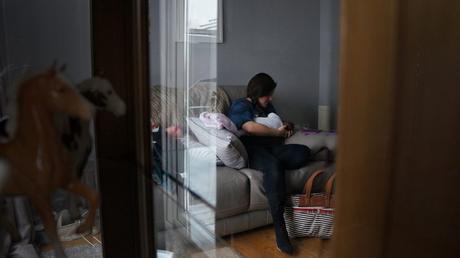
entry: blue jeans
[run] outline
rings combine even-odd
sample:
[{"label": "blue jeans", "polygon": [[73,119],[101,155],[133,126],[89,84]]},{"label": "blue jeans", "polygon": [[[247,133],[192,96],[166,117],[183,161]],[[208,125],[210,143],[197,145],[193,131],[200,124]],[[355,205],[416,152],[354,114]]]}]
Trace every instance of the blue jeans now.
[{"label": "blue jeans", "polygon": [[284,225],[283,215],[286,196],[285,171],[288,170],[297,169],[306,165],[310,159],[311,151],[307,146],[295,144],[287,144],[289,145],[280,144],[279,139],[268,137],[257,137],[252,136],[248,137],[242,137],[243,144],[245,145],[249,158],[249,168],[255,169],[263,172],[263,184],[269,203],[270,211],[276,225],[276,220],[281,219]]},{"label": "blue jeans", "polygon": [[279,137],[261,137],[247,136],[241,138],[247,150],[249,158],[249,167],[256,170],[262,171],[263,175],[263,183],[266,195],[269,203],[270,211],[273,219],[277,245],[283,252],[292,253],[292,249],[286,229],[284,218],[284,211],[286,194],[285,171],[299,168],[307,164],[310,159],[311,152],[309,148],[303,145],[294,144],[284,145]]}]

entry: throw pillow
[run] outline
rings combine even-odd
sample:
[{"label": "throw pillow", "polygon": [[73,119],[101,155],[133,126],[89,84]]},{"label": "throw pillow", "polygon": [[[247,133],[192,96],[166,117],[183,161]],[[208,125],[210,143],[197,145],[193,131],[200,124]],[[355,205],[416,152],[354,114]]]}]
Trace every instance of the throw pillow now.
[{"label": "throw pillow", "polygon": [[191,159],[193,160],[197,160],[210,159],[210,158],[215,159],[215,164],[218,166],[224,166],[224,163],[217,156],[215,150],[204,145],[200,143],[196,137],[192,134],[188,134],[184,139],[183,143],[184,143],[185,146],[185,139],[188,139],[188,155],[189,153]]},{"label": "throw pillow", "polygon": [[219,159],[224,163],[224,165],[232,168],[239,169],[246,167],[248,155],[244,146],[237,136],[230,132],[224,129],[209,128],[204,125],[202,121],[198,118],[192,117],[188,119],[190,129],[196,137],[200,143],[209,146],[216,146],[216,154]]}]

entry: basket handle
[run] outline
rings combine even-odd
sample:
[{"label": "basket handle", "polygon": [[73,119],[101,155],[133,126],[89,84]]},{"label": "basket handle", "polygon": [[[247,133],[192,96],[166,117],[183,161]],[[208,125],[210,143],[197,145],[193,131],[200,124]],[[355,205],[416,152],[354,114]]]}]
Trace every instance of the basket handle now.
[{"label": "basket handle", "polygon": [[325,187],[326,195],[326,200],[325,207],[329,207],[331,206],[332,192],[333,185],[335,181],[336,174],[334,173],[335,174],[331,175],[327,182]]},{"label": "basket handle", "polygon": [[304,186],[303,193],[304,193],[301,197],[299,201],[299,206],[301,207],[305,207],[309,205],[310,203],[311,192],[313,184],[315,178],[321,174],[324,173],[324,169],[321,169],[316,171],[309,177]]}]

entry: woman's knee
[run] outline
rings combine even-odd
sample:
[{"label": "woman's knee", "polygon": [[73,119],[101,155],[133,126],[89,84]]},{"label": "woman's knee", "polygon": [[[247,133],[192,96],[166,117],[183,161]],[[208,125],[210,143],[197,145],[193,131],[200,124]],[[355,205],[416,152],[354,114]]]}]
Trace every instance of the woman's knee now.
[{"label": "woman's knee", "polygon": [[304,145],[294,144],[291,147],[290,156],[290,160],[289,164],[293,169],[301,167],[307,164],[310,159],[311,153],[311,149]]},{"label": "woman's knee", "polygon": [[277,157],[274,156],[264,149],[260,149],[259,152],[251,152],[249,156],[249,167],[253,169],[260,170],[264,172],[270,170],[274,170],[278,169],[282,166],[281,165]]}]

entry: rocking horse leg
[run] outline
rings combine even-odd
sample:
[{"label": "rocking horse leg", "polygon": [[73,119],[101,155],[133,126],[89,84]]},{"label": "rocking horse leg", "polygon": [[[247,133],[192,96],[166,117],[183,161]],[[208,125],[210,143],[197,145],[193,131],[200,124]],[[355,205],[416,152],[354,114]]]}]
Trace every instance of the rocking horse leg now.
[{"label": "rocking horse leg", "polygon": [[6,198],[0,198],[0,229],[4,229],[10,234],[12,242],[17,242],[21,241],[19,232],[16,226],[16,224],[12,223],[8,217],[8,206],[10,205]]},{"label": "rocking horse leg", "polygon": [[17,225],[15,225],[9,221],[5,221],[7,222],[2,222],[2,226],[6,226],[5,227],[7,231],[10,235],[13,242],[19,242],[21,239],[19,232],[16,226]]},{"label": "rocking horse leg", "polygon": [[64,251],[62,244],[57,234],[56,223],[52,213],[52,210],[50,205],[46,198],[44,198],[41,196],[31,196],[31,200],[38,212],[41,218],[44,225],[45,231],[50,239],[54,247],[55,257],[60,258],[68,258]]},{"label": "rocking horse leg", "polygon": [[82,184],[79,180],[76,179],[68,185],[67,190],[71,192],[79,195],[83,197],[88,201],[89,205],[89,211],[85,221],[77,230],[78,233],[91,232],[94,222],[97,208],[99,204],[99,197],[97,193],[86,185]]},{"label": "rocking horse leg", "polygon": [[80,202],[80,200],[77,196],[71,195],[69,192],[68,196],[69,206],[69,210],[70,216],[73,222],[74,221],[80,218],[80,212],[78,207]]}]

